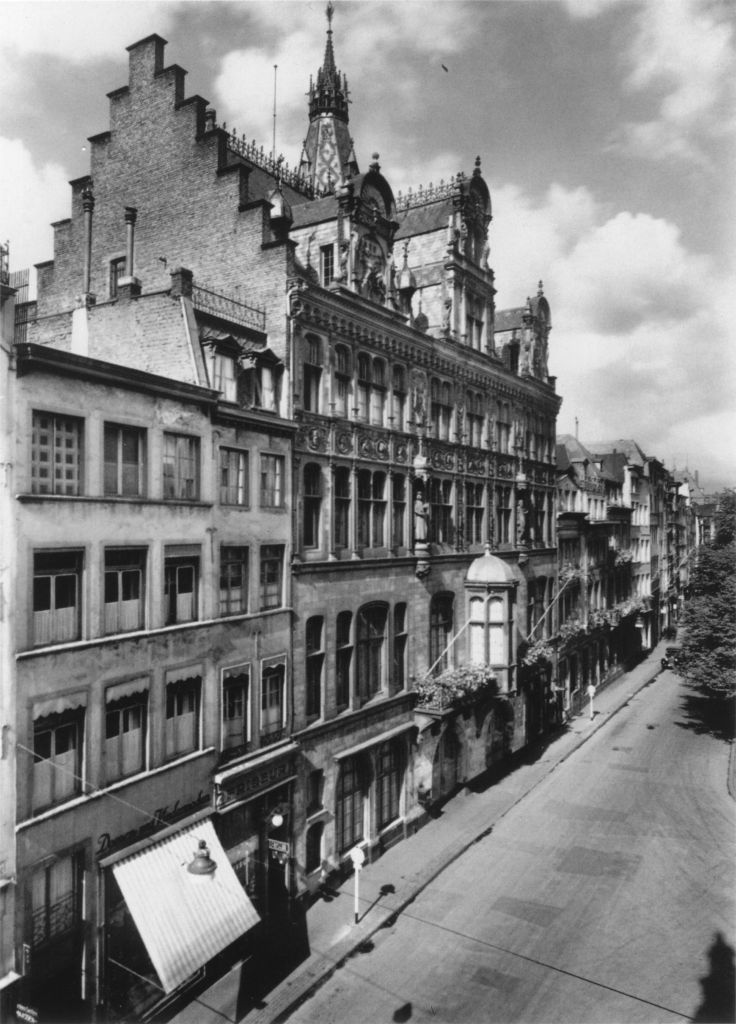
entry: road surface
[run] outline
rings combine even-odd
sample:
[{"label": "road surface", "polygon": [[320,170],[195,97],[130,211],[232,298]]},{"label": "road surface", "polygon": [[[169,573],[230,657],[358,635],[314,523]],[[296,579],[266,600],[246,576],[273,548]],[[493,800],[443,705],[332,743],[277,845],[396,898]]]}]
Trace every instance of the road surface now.
[{"label": "road surface", "polygon": [[507,815],[489,835],[443,872],[391,926],[382,930],[288,1018],[295,1024],[360,1024],[364,1022],[563,1022],[567,1024],[734,1020],[723,1004],[731,1001],[735,914],[733,845],[736,821],[735,804],[727,789],[729,745],[687,716],[688,688],[668,670],[638,695]]}]

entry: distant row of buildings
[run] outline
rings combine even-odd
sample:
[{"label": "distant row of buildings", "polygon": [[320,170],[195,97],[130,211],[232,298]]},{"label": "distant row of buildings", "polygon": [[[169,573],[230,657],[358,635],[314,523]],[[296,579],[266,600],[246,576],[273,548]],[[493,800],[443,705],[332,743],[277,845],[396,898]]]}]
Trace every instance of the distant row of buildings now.
[{"label": "distant row of buildings", "polygon": [[301,166],[293,171],[225,128],[202,97],[184,95],[184,70],[164,64],[164,41],[154,35],[130,47],[130,83],[110,93],[110,129],[91,139],[91,174],[72,182],[71,217],[54,224],[54,259],[38,266],[38,299],[24,302],[21,279],[2,269],[1,644],[2,747],[0,853],[2,999],[42,1018],[146,1019],[198,978],[217,954],[255,927],[278,932],[295,899],[315,891],[357,845],[372,859],[426,821],[428,810],[470,778],[492,770],[579,709],[589,684],[603,685],[677,623],[698,523],[689,482],[629,441],[586,445],[555,432],[560,400],[547,365],[551,313],[542,289],[515,310],[496,311],[487,240],[492,201],[480,169],[396,198],[377,161],[360,174],[349,133],[346,82],[335,66],[330,19],[324,61],[309,89],[309,120]]}]

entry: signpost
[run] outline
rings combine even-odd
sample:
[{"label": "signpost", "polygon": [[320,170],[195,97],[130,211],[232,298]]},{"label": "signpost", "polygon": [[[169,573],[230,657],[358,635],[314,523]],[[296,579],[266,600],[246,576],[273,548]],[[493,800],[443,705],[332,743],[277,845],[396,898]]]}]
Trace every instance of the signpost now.
[{"label": "signpost", "polygon": [[349,855],[352,861],[355,872],[354,909],[354,923],[357,924],[359,920],[359,882],[360,872],[365,861],[365,856],[364,852],[361,848],[356,846],[351,850]]}]

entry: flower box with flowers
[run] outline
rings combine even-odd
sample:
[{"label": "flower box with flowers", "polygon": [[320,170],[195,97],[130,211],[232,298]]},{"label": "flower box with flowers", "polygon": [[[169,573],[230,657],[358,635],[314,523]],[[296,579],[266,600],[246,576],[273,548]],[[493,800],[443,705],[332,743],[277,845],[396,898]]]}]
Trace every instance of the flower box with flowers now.
[{"label": "flower box with flowers", "polygon": [[472,665],[446,670],[437,676],[424,679],[416,685],[417,707],[442,709],[459,708],[473,704],[482,699],[496,695],[498,691],[497,677],[488,666]]},{"label": "flower box with flowers", "polygon": [[536,641],[529,646],[522,659],[523,664],[528,667],[531,667],[546,663],[551,663],[553,659],[554,650],[551,644],[548,640],[542,639]]}]

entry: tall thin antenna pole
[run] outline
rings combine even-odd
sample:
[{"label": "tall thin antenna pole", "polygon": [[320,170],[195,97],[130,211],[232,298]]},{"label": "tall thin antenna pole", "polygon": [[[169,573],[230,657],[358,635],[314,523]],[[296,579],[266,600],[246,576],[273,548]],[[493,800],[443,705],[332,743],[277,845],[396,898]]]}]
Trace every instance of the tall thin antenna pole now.
[{"label": "tall thin antenna pole", "polygon": [[277,110],[276,106],[277,84],[277,71],[278,65],[274,64],[274,69],[273,110],[273,137],[272,156],[275,161],[276,158],[276,124]]}]

